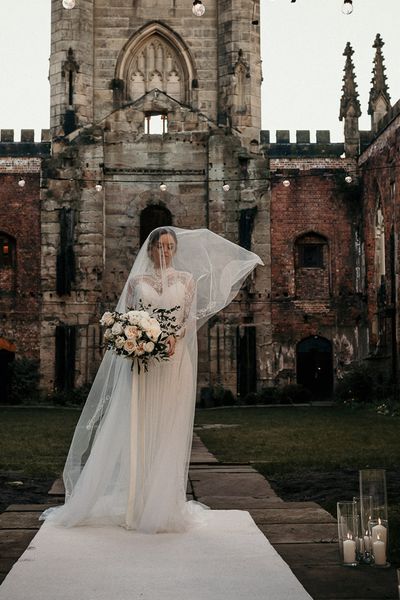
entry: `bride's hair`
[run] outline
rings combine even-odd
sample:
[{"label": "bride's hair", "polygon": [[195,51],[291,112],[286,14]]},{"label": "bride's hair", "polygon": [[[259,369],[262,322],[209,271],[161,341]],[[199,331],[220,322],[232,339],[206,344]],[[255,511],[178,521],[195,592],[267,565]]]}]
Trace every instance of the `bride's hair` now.
[{"label": "bride's hair", "polygon": [[177,237],[175,232],[167,227],[161,227],[152,231],[149,237],[148,244],[148,249],[150,250],[152,246],[154,246],[160,239],[162,235],[170,235],[174,240],[176,247],[178,243],[177,241]]}]

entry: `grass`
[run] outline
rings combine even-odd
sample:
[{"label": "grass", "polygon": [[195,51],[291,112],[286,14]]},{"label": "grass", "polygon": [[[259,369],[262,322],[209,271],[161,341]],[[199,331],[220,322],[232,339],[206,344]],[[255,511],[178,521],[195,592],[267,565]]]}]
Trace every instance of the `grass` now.
[{"label": "grass", "polygon": [[79,412],[75,410],[38,408],[0,408],[0,471],[20,473],[29,477],[57,477],[62,471],[75,426],[79,416]]},{"label": "grass", "polygon": [[207,446],[223,461],[267,463],[271,468],[286,471],[302,468],[334,469],[339,468],[365,468],[370,467],[389,468],[400,464],[400,445],[398,441],[400,418],[378,415],[374,412],[365,410],[351,411],[345,407],[296,407],[229,409],[198,411],[196,417],[196,424],[200,425],[216,423],[237,424],[238,427],[226,429],[208,429],[200,431],[201,437]]}]

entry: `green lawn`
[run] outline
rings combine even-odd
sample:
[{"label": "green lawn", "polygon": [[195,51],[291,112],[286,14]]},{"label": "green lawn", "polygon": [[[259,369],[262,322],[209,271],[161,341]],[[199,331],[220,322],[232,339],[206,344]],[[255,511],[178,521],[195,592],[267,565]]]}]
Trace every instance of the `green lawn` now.
[{"label": "green lawn", "polygon": [[62,471],[74,429],[80,413],[75,410],[36,408],[0,408],[0,472],[19,472],[25,476],[38,477],[57,477]]},{"label": "green lawn", "polygon": [[202,439],[212,452],[216,453],[221,460],[235,462],[243,462],[250,461],[269,464],[269,470],[292,471],[301,468],[333,469],[342,468],[388,468],[400,465],[400,417],[391,417],[379,415],[372,411],[360,410],[354,411],[340,407],[285,407],[275,408],[255,408],[210,410],[198,411],[196,417],[196,425],[221,423],[226,424],[238,424],[235,428],[199,431]]}]

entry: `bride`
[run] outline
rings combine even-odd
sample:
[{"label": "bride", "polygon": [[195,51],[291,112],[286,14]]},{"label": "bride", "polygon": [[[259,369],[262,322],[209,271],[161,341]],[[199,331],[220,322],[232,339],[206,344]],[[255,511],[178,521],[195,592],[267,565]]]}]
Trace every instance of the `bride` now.
[{"label": "bride", "polygon": [[103,359],[76,428],[64,470],[66,500],[64,505],[46,510],[40,518],[68,527],[80,525],[120,525],[128,529],[151,533],[186,531],[196,521],[204,507],[197,502],[186,502],[186,487],[191,448],[196,392],[197,360],[197,329],[232,300],[246,277],[261,261],[258,256],[207,230],[186,230],[166,226],[153,231],[140,250],[116,308],[118,312],[150,305],[149,311],[158,308],[168,309],[175,308],[177,331],[167,339],[169,360],[150,363],[148,371],[131,368],[131,361],[108,350]]}]

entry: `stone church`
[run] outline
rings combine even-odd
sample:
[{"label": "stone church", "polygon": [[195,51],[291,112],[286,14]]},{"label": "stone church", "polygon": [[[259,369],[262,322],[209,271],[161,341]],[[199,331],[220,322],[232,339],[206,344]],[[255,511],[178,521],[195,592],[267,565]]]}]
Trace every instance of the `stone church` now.
[{"label": "stone church", "polygon": [[397,310],[400,105],[391,106],[379,34],[375,41],[376,54],[370,99],[371,131],[358,131],[360,109],[350,43],[346,48],[340,119],[344,121],[345,144],[330,143],[329,131],[317,131],[316,142],[310,142],[309,131],[298,131],[294,142],[287,131],[279,131],[273,144],[267,131],[261,131],[261,82],[259,0],[209,0],[204,16],[195,17],[187,0],[116,0],[112,3],[99,0],[78,0],[72,10],[64,9],[60,0],[53,0],[50,67],[51,127],[36,144],[31,130],[22,131],[21,142],[15,142],[12,130],[0,131],[0,364],[3,399],[6,395],[5,374],[9,361],[26,356],[40,361],[41,388],[48,391],[73,389],[92,381],[102,355],[101,313],[115,305],[140,245],[155,226],[171,224],[185,228],[205,227],[259,254],[264,263],[245,284],[234,302],[199,331],[199,394],[218,384],[242,397],[263,387],[299,382],[321,397],[329,397],[337,380],[352,363],[375,359],[397,374],[398,323]]}]

